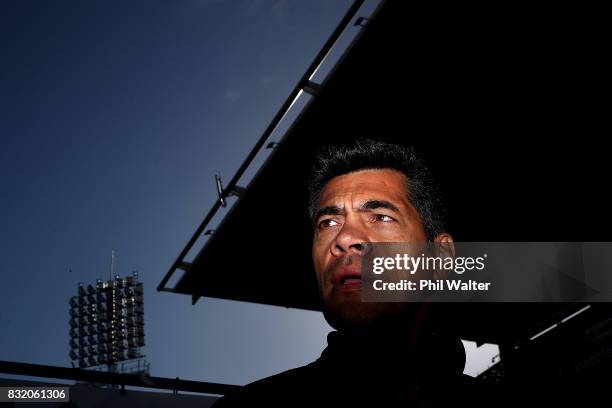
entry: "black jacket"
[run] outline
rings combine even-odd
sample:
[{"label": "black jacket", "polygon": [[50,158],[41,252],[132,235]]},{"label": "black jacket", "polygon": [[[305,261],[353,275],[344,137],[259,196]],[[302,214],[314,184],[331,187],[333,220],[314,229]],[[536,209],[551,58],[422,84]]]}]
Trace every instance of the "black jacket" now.
[{"label": "black jacket", "polygon": [[248,384],[234,394],[225,396],[215,404],[214,408],[237,407],[270,406],[286,407],[303,406],[315,407],[322,406],[350,407],[355,406],[384,407],[389,406],[423,407],[436,406],[501,406],[508,401],[494,385],[486,384],[462,373],[465,362],[465,352],[460,340],[456,337],[431,333],[422,338],[415,350],[407,350],[405,337],[395,332],[387,334],[376,333],[372,334],[337,332],[331,332],[328,336],[328,346],[315,362]]}]

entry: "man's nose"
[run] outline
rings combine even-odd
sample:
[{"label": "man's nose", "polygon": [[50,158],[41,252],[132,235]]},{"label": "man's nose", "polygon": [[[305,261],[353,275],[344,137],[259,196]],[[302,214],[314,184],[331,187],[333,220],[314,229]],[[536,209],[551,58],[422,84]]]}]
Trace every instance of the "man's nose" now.
[{"label": "man's nose", "polygon": [[365,244],[367,241],[367,237],[363,230],[357,225],[350,223],[345,223],[332,244],[331,252],[334,256],[338,256],[354,254],[362,255],[365,248]]}]

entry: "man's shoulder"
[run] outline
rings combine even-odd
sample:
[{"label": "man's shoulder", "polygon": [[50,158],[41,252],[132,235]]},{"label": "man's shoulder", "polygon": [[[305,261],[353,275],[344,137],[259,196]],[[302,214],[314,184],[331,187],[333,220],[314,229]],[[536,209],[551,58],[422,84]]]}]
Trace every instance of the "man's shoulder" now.
[{"label": "man's shoulder", "polygon": [[255,390],[261,390],[274,389],[276,390],[280,387],[288,387],[293,388],[301,386],[305,381],[309,381],[311,379],[314,372],[314,363],[309,363],[311,364],[287,370],[283,372],[255,381],[243,387],[244,389]]},{"label": "man's shoulder", "polygon": [[314,378],[314,362],[307,365],[295,368],[255,381],[244,386],[234,393],[226,395],[215,403],[214,407],[219,408],[249,406],[259,403],[266,404],[267,406],[274,405],[275,402],[279,404],[284,403],[288,399],[299,398],[299,394],[306,392]]},{"label": "man's shoulder", "polygon": [[[213,407],[218,408],[255,406],[259,404],[266,406],[312,406],[318,402],[324,390],[330,391],[324,382],[327,377],[318,369],[316,362],[308,365],[288,370],[280,373],[251,383],[242,387],[236,392],[220,399]],[[423,384],[426,399],[431,402],[430,406],[468,405],[474,407],[489,407],[492,400],[503,406],[509,402],[508,395],[499,385],[463,374],[459,374],[450,378],[440,378],[432,379]],[[355,394],[348,395],[344,393],[337,395],[328,395],[331,399],[348,400],[355,402],[357,406],[396,406],[408,401],[403,389],[406,384],[392,382],[383,386],[384,391],[377,391],[366,385],[355,388]]]}]

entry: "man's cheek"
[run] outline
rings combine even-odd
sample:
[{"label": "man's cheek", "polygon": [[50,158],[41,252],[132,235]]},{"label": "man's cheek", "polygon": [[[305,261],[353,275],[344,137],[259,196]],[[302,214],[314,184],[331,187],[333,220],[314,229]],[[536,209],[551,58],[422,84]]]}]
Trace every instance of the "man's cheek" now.
[{"label": "man's cheek", "polygon": [[319,245],[313,247],[313,262],[317,271],[317,274],[323,271],[324,270],[325,262],[325,252],[326,254],[325,248]]},{"label": "man's cheek", "polygon": [[322,268],[318,259],[316,256],[313,256],[313,263],[315,275],[320,286],[322,282]]}]

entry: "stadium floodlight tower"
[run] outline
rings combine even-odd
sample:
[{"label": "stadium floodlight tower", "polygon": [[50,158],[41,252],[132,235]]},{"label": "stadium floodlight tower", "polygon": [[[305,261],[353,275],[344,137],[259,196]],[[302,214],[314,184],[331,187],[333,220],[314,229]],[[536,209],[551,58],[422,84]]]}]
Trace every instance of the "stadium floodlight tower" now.
[{"label": "stadium floodlight tower", "polygon": [[93,369],[102,371],[106,368],[109,372],[134,373],[149,373],[150,367],[140,349],[145,345],[144,330],[143,283],[138,281],[138,274],[135,270],[132,276],[124,277],[117,275],[107,281],[97,280],[95,285],[79,283],[77,296],[72,296],[69,302],[70,324],[70,358],[74,367]]}]

